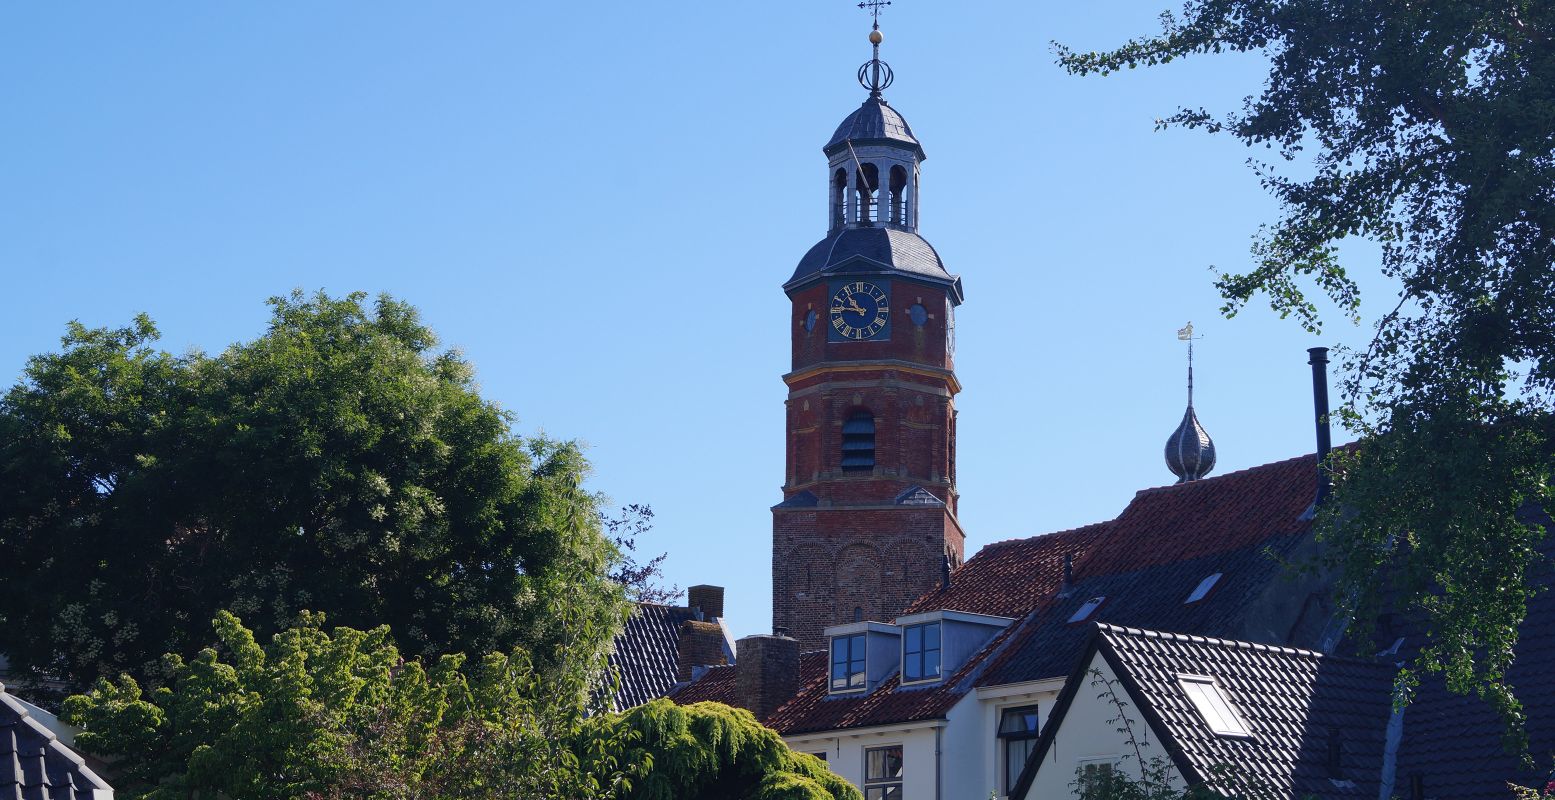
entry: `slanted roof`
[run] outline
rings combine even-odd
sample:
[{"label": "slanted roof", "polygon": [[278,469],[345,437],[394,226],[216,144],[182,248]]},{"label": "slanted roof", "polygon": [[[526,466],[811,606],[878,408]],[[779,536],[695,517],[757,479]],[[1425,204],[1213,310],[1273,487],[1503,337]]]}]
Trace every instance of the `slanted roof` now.
[{"label": "slanted roof", "polygon": [[84,759],[73,751],[29,712],[28,707],[12,696],[0,684],[0,797],[22,800],[111,800],[114,791],[84,763]]},{"label": "slanted roof", "polygon": [[[1378,796],[1386,728],[1392,712],[1390,688],[1395,673],[1390,665],[1324,655],[1312,651],[1096,624],[1083,657],[1070,676],[1012,797],[1024,797],[1063,724],[1067,710],[1078,692],[1093,690],[1086,673],[1094,655],[1100,654],[1127,691],[1141,721],[1155,731],[1179,773],[1189,784],[1205,784],[1225,790],[1241,786],[1254,797],[1374,798]],[[1209,677],[1250,730],[1249,737],[1216,734],[1192,703],[1180,679],[1184,675]],[[1330,730],[1339,736],[1340,768],[1337,779],[1329,772]]]},{"label": "slanted roof", "polygon": [[692,608],[646,603],[638,603],[623,630],[614,640],[613,651],[608,657],[609,665],[619,673],[620,683],[615,702],[616,708],[630,708],[669,694],[677,683],[679,642],[684,622],[703,620],[702,611]]},{"label": "slanted roof", "polygon": [[699,702],[716,702],[734,706],[739,706],[736,690],[737,667],[732,665],[711,667],[698,679],[675,688],[667,696],[676,703],[684,705]]},{"label": "slanted roof", "polygon": [[1096,541],[1103,536],[1111,523],[1103,522],[1075,529],[1022,539],[1008,540],[987,545],[953,573],[950,584],[923,595],[906,610],[906,614],[937,610],[953,610],[1015,618],[1023,616],[1053,594],[1063,583],[1065,557],[1072,557],[1075,562],[1082,561]]},{"label": "slanted roof", "polygon": [[[1547,536],[1527,576],[1527,583],[1543,588],[1528,603],[1528,614],[1519,629],[1515,661],[1507,673],[1507,683],[1524,707],[1528,752],[1534,759],[1532,771],[1521,764],[1517,753],[1508,751],[1503,743],[1507,725],[1484,699],[1451,693],[1440,675],[1423,675],[1415,696],[1405,713],[1394,794],[1408,797],[1412,777],[1420,776],[1424,797],[1458,800],[1489,800],[1509,797],[1507,781],[1539,789],[1550,779],[1555,742],[1555,611],[1555,563],[1551,559],[1555,543]],[[1421,641],[1416,634],[1406,631],[1405,647],[1398,660],[1411,659]],[[1549,528],[1549,518],[1533,520]]]}]

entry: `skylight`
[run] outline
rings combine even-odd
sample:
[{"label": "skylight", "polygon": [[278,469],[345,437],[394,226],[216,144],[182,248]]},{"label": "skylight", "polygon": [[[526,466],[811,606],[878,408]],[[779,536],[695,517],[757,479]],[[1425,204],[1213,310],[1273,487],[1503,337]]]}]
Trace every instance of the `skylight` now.
[{"label": "skylight", "polygon": [[1217,572],[1206,577],[1190,594],[1183,604],[1192,604],[1203,600],[1216,585],[1223,574]]},{"label": "skylight", "polygon": [[1097,596],[1088,600],[1069,618],[1068,622],[1072,624],[1082,622],[1088,619],[1105,601],[1105,596]]},{"label": "skylight", "polygon": [[1178,675],[1179,682],[1187,696],[1211,730],[1217,735],[1226,736],[1251,737],[1251,732],[1244,720],[1240,717],[1213,678],[1193,675]]}]

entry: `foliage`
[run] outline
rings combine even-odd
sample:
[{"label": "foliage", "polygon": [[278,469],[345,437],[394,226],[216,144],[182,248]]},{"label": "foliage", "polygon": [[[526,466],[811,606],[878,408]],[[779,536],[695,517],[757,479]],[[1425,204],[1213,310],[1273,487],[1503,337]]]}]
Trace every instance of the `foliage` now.
[{"label": "foliage", "polygon": [[[1347,356],[1345,419],[1364,444],[1336,465],[1338,501],[1353,516],[1340,525],[1332,508],[1323,524],[1362,636],[1383,602],[1393,599],[1423,615],[1432,637],[1414,669],[1443,673],[1450,688],[1486,694],[1515,729],[1523,714],[1504,681],[1530,591],[1527,575],[1543,533],[1518,515],[1521,509],[1550,502],[1551,407],[1555,389],[1555,125],[1555,5],[1546,2],[1454,0],[1189,0],[1180,15],[1162,14],[1163,31],[1106,52],[1081,53],[1059,46],[1060,63],[1075,74],[1102,73],[1221,51],[1261,52],[1270,59],[1267,83],[1240,111],[1218,119],[1203,109],[1183,109],[1160,123],[1226,133],[1279,154],[1288,165],[1253,162],[1264,185],[1281,203],[1280,217],[1256,236],[1251,271],[1218,280],[1230,316],[1263,292],[1274,310],[1317,332],[1321,321],[1308,292],[1314,287],[1359,321],[1361,296],[1338,245],[1353,236],[1380,244],[1382,273],[1400,286],[1396,307],[1379,318],[1371,345]],[[1417,674],[1406,670],[1400,685],[1411,686]]]},{"label": "foliage", "polygon": [[628,777],[616,797],[625,800],[862,800],[858,790],[813,756],[792,751],[775,732],[760,725],[748,711],[708,702],[679,706],[667,700],[656,700],[623,713],[591,720],[584,736],[590,740],[631,742],[622,759]]},{"label": "foliage", "polygon": [[624,611],[620,588],[606,579],[617,553],[600,529],[597,500],[578,489],[587,466],[573,445],[511,435],[511,416],[477,394],[471,366],[454,351],[441,351],[414,309],[385,295],[369,307],[360,293],[341,298],[295,294],[272,299],[268,332],[214,356],[196,352],[178,356],[154,349],[158,331],[144,315],[122,329],[90,329],[71,322],[61,351],[30,358],[22,381],[0,399],[0,555],[9,579],[0,585],[0,613],[12,668],[86,687],[94,678],[127,672],[156,684],[164,651],[189,655],[209,640],[204,622],[223,608],[241,614],[262,633],[282,630],[310,608],[350,626],[392,625],[414,654],[505,651],[521,645],[547,665],[567,632],[554,612],[553,598],[567,598],[575,620],[603,647]]},{"label": "foliage", "polygon": [[566,661],[582,660],[582,669],[537,672],[524,650],[489,655],[472,665],[461,655],[443,655],[429,667],[401,657],[385,626],[365,632],[343,627],[325,632],[322,615],[310,614],[262,647],[236,617],[223,611],[214,622],[220,646],[203,650],[189,662],[169,654],[171,684],[146,694],[132,677],[98,681],[92,692],[67,699],[63,719],[84,729],[75,742],[83,750],[112,758],[121,797],[154,800],[216,795],[241,800],[356,798],[423,800],[447,798],[591,798],[631,800],[666,798],[749,798],[753,800],[858,800],[858,792],[811,756],[791,752],[774,732],[759,725],[748,712],[711,703],[682,707],[660,700],[622,714],[585,717],[585,701],[603,660],[584,635],[564,643]]},{"label": "foliage", "polygon": [[618,517],[603,516],[602,521],[605,533],[620,553],[620,559],[610,574],[611,580],[624,587],[629,598],[635,602],[665,604],[678,600],[683,593],[677,586],[664,587],[658,583],[663,578],[662,565],[668,555],[663,552],[640,564],[635,559],[637,540],[651,531],[654,514],[650,506],[645,504],[631,504],[621,508]]},{"label": "foliage", "polygon": [[1555,797],[1555,779],[1547,782],[1541,790],[1523,786],[1509,782],[1507,785],[1513,797],[1517,800],[1547,800]]}]

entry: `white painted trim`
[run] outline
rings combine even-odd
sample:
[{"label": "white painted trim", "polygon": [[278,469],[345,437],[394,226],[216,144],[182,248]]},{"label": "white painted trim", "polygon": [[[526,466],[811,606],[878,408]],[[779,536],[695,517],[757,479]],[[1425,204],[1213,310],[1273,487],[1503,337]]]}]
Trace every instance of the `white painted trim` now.
[{"label": "white painted trim", "polygon": [[951,621],[999,627],[1006,627],[1015,621],[1011,618],[950,610],[935,610],[899,617],[895,621],[895,625],[902,626],[938,621]]},{"label": "white painted trim", "polygon": [[975,688],[975,694],[978,700],[1000,700],[1019,695],[1032,694],[1061,691],[1066,680],[1063,676],[1032,681]]}]

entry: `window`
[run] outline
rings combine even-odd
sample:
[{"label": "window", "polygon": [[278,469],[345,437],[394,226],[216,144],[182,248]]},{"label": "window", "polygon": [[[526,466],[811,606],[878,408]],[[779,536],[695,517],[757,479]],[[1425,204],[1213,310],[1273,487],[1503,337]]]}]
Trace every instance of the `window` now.
[{"label": "window", "polygon": [[842,445],[841,466],[842,470],[872,470],[875,464],[875,425],[873,415],[866,411],[859,411],[851,415],[844,423],[842,429]]},{"label": "window", "polygon": [[813,752],[809,754],[819,759],[824,762],[829,762],[829,751],[822,751],[820,752]]},{"label": "window", "polygon": [[1078,623],[1083,622],[1092,616],[1092,615],[1106,600],[1105,596],[1097,596],[1088,600],[1069,618],[1068,623]]},{"label": "window", "polygon": [[865,778],[864,782],[865,800],[901,800],[903,789],[903,767],[902,748],[899,744],[886,747],[872,748],[865,750]]},{"label": "window", "polygon": [[1035,747],[1039,733],[1038,724],[1038,706],[1032,705],[1006,709],[1002,712],[998,735],[1003,747],[1005,764],[1005,774],[1004,793],[1009,794],[1018,780],[1028,758]]},{"label": "window", "polygon": [[1178,675],[1179,682],[1187,696],[1211,730],[1217,735],[1226,736],[1251,737],[1250,729],[1237,713],[1214,679],[1209,677],[1188,675]]},{"label": "window", "polygon": [[941,627],[939,622],[908,626],[904,632],[903,682],[937,680],[941,675]]},{"label": "window", "polygon": [[1078,796],[1084,800],[1088,800],[1115,796],[1112,785],[1116,769],[1114,762],[1109,760],[1093,760],[1080,762],[1076,770],[1077,778]]},{"label": "window", "polygon": [[861,689],[865,687],[865,654],[866,634],[833,637],[831,641],[831,688],[833,692]]},{"label": "window", "polygon": [[1185,604],[1192,604],[1200,601],[1204,599],[1216,585],[1222,576],[1222,573],[1215,573],[1202,580],[1185,601]]}]

